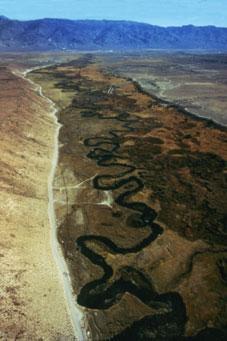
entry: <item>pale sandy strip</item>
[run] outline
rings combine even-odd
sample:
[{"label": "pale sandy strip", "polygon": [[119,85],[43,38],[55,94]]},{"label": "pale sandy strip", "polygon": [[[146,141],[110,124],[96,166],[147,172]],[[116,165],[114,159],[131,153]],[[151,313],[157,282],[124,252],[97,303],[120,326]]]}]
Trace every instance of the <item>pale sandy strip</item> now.
[{"label": "pale sandy strip", "polygon": [[57,239],[57,226],[54,205],[53,184],[59,157],[59,133],[61,126],[57,119],[56,112],[57,114],[58,110],[54,102],[48,98],[43,94],[42,88],[31,80],[26,78],[28,73],[41,68],[42,67],[33,67],[35,68],[28,69],[21,73],[15,72],[18,76],[19,75],[31,83],[39,94],[42,97],[48,102],[50,103],[51,109],[50,114],[54,121],[56,128],[54,139],[54,145],[52,163],[51,171],[49,175],[48,182],[48,193],[49,199],[48,208],[48,212],[51,229],[51,247],[53,256],[59,272],[59,275],[65,295],[68,311],[72,322],[73,330],[74,328],[75,339],[81,341],[89,339],[89,331],[86,331],[83,310],[76,302],[76,298],[73,293],[71,280],[66,262],[65,261],[63,254]]}]

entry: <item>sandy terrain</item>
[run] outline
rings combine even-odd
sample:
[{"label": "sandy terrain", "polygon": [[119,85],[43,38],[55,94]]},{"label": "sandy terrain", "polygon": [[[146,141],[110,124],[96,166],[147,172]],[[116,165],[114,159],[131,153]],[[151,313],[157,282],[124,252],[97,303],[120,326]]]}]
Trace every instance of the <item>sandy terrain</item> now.
[{"label": "sandy terrain", "polygon": [[0,173],[0,195],[1,199],[0,214],[1,238],[1,273],[0,277],[1,285],[1,306],[0,339],[5,340],[74,340],[74,334],[68,312],[63,289],[51,248],[51,232],[48,214],[48,189],[47,182],[50,174],[57,126],[52,116],[48,114],[52,109],[49,103],[36,94],[29,83],[13,74],[5,68],[0,69],[0,81],[1,95],[0,99],[1,115],[1,137],[0,148],[1,152]]}]

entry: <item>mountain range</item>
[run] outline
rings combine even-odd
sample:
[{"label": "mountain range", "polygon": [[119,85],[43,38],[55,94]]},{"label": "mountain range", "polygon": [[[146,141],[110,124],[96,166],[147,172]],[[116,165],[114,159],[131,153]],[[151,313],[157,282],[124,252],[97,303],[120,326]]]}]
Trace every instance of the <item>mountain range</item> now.
[{"label": "mountain range", "polygon": [[47,51],[52,50],[120,50],[149,49],[185,49],[214,50],[227,51],[227,28],[221,28],[213,26],[202,26],[200,27],[189,25],[178,27],[163,27],[142,23],[126,21],[92,20],[41,19],[26,21],[12,20],[4,16],[0,16],[0,50],[4,51],[33,50]]}]

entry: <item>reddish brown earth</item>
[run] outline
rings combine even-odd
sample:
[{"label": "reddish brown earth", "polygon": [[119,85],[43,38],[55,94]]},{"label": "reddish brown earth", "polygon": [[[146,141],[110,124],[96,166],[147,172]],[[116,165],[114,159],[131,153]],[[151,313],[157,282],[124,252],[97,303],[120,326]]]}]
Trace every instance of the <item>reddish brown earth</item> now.
[{"label": "reddish brown earth", "polygon": [[[219,340],[226,339],[227,313],[226,306],[227,288],[226,208],[227,198],[226,190],[227,130],[206,120],[198,119],[145,93],[134,83],[129,80],[107,73],[101,58],[86,55],[74,62],[33,72],[32,79],[43,86],[46,95],[54,100],[60,108],[59,119],[63,126],[60,133],[60,158],[54,186],[59,239],[71,273],[74,291],[85,313],[92,340],[123,340],[196,339]],[[43,340],[73,340],[71,323],[67,313],[65,300],[50,246],[50,227],[47,211],[48,202],[47,181],[50,171],[56,127],[49,113],[50,107],[44,99],[37,95],[31,85],[4,67],[0,69],[1,162],[0,167],[1,285],[0,294],[1,304],[0,339]],[[125,200],[125,204],[140,203],[149,213],[146,219],[138,209],[119,204],[119,196],[134,190]],[[158,231],[153,240],[145,243],[153,231]],[[136,182],[143,185],[136,191]]]},{"label": "reddish brown earth", "polygon": [[[61,108],[59,119],[63,126],[60,133],[60,157],[55,184],[56,209],[59,229],[59,239],[71,272],[74,290],[78,297],[78,302],[84,306],[93,340],[113,339],[118,340],[129,339],[133,340],[186,339],[197,334],[197,339],[207,337],[219,340],[226,337],[227,313],[226,307],[227,287],[227,232],[226,228],[227,196],[227,130],[211,122],[194,117],[143,92],[137,84],[126,79],[105,73],[100,64],[89,55],[74,62],[34,72],[32,78],[43,86],[46,95],[51,97]],[[153,241],[145,242],[152,231],[158,231]],[[139,208],[148,212],[147,224]],[[120,198],[130,191],[123,206]],[[130,203],[140,203],[138,207],[124,206]],[[142,184],[141,189],[135,190],[136,182]],[[150,214],[155,216],[150,220]]]}]

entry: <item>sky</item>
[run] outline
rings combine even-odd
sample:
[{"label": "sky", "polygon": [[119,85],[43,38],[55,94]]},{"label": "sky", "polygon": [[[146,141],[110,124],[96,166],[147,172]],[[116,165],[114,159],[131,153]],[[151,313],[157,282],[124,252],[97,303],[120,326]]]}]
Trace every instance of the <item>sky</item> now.
[{"label": "sky", "polygon": [[125,20],[129,20],[148,23],[163,26],[178,26],[190,24],[203,26],[206,25],[213,25],[227,27],[227,0],[0,0],[0,15],[4,15],[10,18],[24,20],[40,18],[57,18],[80,19],[102,19]]}]

